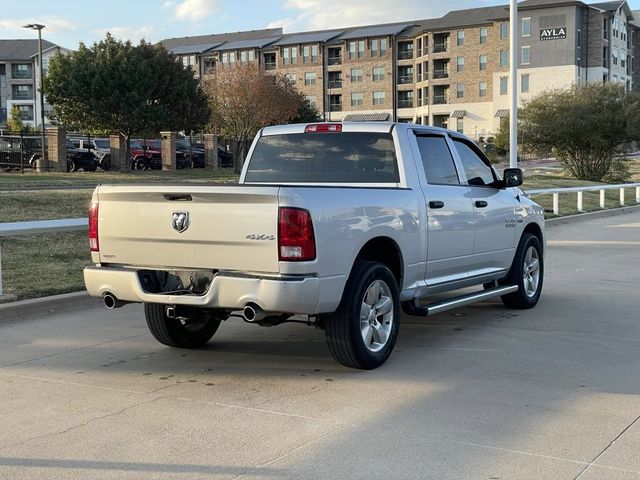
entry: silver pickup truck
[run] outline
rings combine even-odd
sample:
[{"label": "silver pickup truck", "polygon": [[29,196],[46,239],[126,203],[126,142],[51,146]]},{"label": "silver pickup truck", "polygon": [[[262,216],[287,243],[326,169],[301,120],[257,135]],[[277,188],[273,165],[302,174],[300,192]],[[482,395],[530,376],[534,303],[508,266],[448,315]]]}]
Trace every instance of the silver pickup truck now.
[{"label": "silver pickup truck", "polygon": [[[149,330],[158,341],[168,346],[194,348],[210,340],[222,321],[236,316],[265,327],[298,320],[325,330],[330,354],[343,365],[369,370],[385,363],[397,340],[401,312],[424,316],[500,295],[506,307],[529,308],[537,304],[543,283],[544,233],[543,210],[521,192],[522,171],[508,168],[502,180],[475,143],[458,133],[420,125],[385,123],[325,123],[262,128],[252,144],[238,185],[176,186],[98,186],[94,192],[90,210],[89,235],[93,264],[83,272],[89,294],[102,298],[108,309],[142,301]],[[453,292],[477,285],[477,291]],[[428,303],[431,295],[438,294],[439,301]]]}]

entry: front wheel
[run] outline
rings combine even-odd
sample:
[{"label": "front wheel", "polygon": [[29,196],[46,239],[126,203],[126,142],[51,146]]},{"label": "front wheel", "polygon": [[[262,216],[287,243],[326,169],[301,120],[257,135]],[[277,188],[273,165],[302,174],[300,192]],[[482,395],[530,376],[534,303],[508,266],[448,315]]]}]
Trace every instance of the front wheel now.
[{"label": "front wheel", "polygon": [[400,310],[398,286],[395,277],[389,269],[381,263],[368,261],[359,261],[355,265],[347,283],[342,301],[336,313],[325,320],[326,337],[329,349],[334,359],[345,366],[363,369],[373,369],[382,365],[392,352],[398,335]]},{"label": "front wheel", "polygon": [[202,309],[190,309],[185,317],[171,318],[166,315],[166,306],[162,304],[145,303],[144,308],[147,325],[154,338],[164,345],[183,348],[194,348],[202,346],[210,340],[216,332],[221,322],[221,317],[214,312]]},{"label": "front wheel", "polygon": [[515,255],[512,266],[504,283],[518,286],[518,291],[501,297],[504,305],[511,308],[524,309],[532,308],[538,303],[541,293],[544,276],[544,262],[542,248],[539,239],[535,236],[531,234],[525,234],[522,238]]}]

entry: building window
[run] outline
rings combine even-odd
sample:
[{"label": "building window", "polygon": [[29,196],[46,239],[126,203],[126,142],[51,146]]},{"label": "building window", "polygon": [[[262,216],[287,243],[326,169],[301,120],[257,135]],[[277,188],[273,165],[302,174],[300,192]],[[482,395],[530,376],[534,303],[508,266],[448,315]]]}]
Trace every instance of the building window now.
[{"label": "building window", "polygon": [[287,47],[283,49],[282,59],[283,57],[283,64],[297,64],[298,48],[296,47]]},{"label": "building window", "polygon": [[464,98],[464,84],[462,83],[457,83],[456,86],[456,94],[457,98]]},{"label": "building window", "polygon": [[501,39],[505,39],[509,38],[509,22],[503,22],[501,23],[500,24],[500,37]]},{"label": "building window", "polygon": [[508,77],[500,77],[500,95],[507,95],[508,91]]},{"label": "building window", "polygon": [[483,27],[484,28],[480,28],[479,35],[480,35],[480,39],[479,40],[481,45],[487,43],[488,39],[488,29]]},{"label": "building window", "polygon": [[522,21],[522,31],[521,35],[524,37],[527,37],[531,35],[531,18],[523,18]]},{"label": "building window", "polygon": [[479,96],[482,97],[486,97],[487,95],[487,82],[483,81],[479,83]]},{"label": "building window", "polygon": [[457,46],[461,46],[464,45],[464,37],[465,33],[463,30],[459,30],[458,32],[457,30]]},{"label": "building window", "polygon": [[455,120],[457,120],[456,124],[456,128],[457,132],[463,134],[464,132],[464,118],[459,117]]},{"label": "building window", "polygon": [[352,83],[357,82],[362,82],[363,80],[363,69],[361,68],[357,68],[355,69],[351,69],[351,81]]},{"label": "building window", "polygon": [[33,106],[31,105],[19,105],[17,106],[21,114],[21,116],[22,120],[27,121],[33,121],[34,119],[34,113]]},{"label": "building window", "polygon": [[622,68],[626,68],[626,54],[625,52],[621,52],[620,55],[620,65]]},{"label": "building window", "polygon": [[609,23],[606,18],[603,21],[603,35],[604,39],[608,39],[609,37]]},{"label": "building window", "polygon": [[285,78],[289,83],[294,84],[295,84],[297,79],[295,74],[291,73],[287,73],[286,75],[285,73]]},{"label": "building window", "polygon": [[311,50],[311,58],[312,62],[317,62],[319,57],[319,49],[318,45],[312,45]]},{"label": "building window", "polygon": [[487,55],[480,55],[479,60],[479,68],[481,71],[487,69]]},{"label": "building window", "polygon": [[309,63],[311,60],[310,49],[310,45],[309,47],[308,45],[303,47],[303,63]]},{"label": "building window", "polygon": [[464,70],[464,57],[457,57],[456,62],[456,66],[457,72],[463,72]]},{"label": "building window", "polygon": [[33,98],[32,93],[32,87],[29,85],[14,85],[13,88],[12,97],[17,100],[20,99],[24,100]]},{"label": "building window", "polygon": [[385,68],[383,67],[374,67],[373,70],[372,75],[373,81],[382,81],[384,80],[385,72]]},{"label": "building window", "polygon": [[306,98],[310,105],[315,106],[317,105],[317,100],[316,96],[306,96]]},{"label": "building window", "polygon": [[499,63],[500,67],[508,67],[509,65],[509,51],[507,50],[501,50],[500,53],[500,58]]},{"label": "building window", "polygon": [[372,57],[377,56],[378,56],[379,48],[379,40],[377,39],[371,39],[370,42],[370,47],[371,55]]},{"label": "building window", "polygon": [[523,46],[521,50],[521,57],[522,65],[529,65],[530,63],[530,46]]},{"label": "building window", "polygon": [[[282,54],[283,64],[286,65],[290,64],[290,49],[288,48],[283,48]],[[223,59],[223,64],[224,62],[224,57]]]},{"label": "building window", "polygon": [[229,53],[229,63],[235,63],[236,61],[236,52],[234,51],[230,52]]},{"label": "building window", "polygon": [[349,58],[351,59],[360,58],[364,58],[365,48],[365,43],[364,39],[359,41],[349,41]]},{"label": "building window", "polygon": [[576,43],[577,41],[577,48],[581,48],[582,46],[582,32],[579,28],[577,31]]},{"label": "building window", "polygon": [[609,61],[608,48],[609,47],[605,46],[603,48],[603,66],[604,68],[608,68],[609,66]]},{"label": "building window", "polygon": [[387,47],[387,40],[386,38],[382,38],[381,40],[380,38],[380,55],[382,56],[386,55]]},{"label": "building window", "polygon": [[297,62],[298,48],[296,47],[291,47],[291,62],[292,64],[296,64]]},{"label": "building window", "polygon": [[381,91],[374,91],[372,95],[373,99],[373,105],[383,105],[385,102],[385,92]]},{"label": "building window", "polygon": [[612,52],[612,61],[613,65],[618,65],[618,51],[615,49],[613,49]]},{"label": "building window", "polygon": [[359,92],[355,92],[351,94],[351,105],[352,107],[357,106],[362,106],[363,104],[363,93]]},{"label": "building window", "polygon": [[530,75],[528,74],[523,74],[521,77],[521,93],[528,93],[529,91],[529,83]]},{"label": "building window", "polygon": [[240,52],[240,59],[241,63],[253,62],[255,59],[255,54],[253,50],[245,50]]},{"label": "building window", "polygon": [[305,86],[309,86],[317,84],[316,83],[316,73],[314,72],[306,72],[304,75],[304,82]]}]

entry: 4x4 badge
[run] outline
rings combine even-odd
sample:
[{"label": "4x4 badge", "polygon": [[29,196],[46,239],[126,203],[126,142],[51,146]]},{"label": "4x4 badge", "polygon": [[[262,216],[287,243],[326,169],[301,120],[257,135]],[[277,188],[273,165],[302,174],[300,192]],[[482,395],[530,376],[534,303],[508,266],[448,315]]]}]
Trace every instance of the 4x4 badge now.
[{"label": "4x4 badge", "polygon": [[189,212],[174,212],[172,216],[172,227],[180,233],[181,233],[188,229],[189,225]]}]

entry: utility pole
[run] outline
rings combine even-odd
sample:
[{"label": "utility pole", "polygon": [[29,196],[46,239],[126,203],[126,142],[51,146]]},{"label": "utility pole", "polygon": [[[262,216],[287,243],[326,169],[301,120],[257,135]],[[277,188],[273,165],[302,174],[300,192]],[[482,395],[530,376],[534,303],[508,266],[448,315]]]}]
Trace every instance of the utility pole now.
[{"label": "utility pole", "polygon": [[518,164],[517,137],[518,113],[518,92],[517,87],[518,83],[517,79],[518,71],[518,11],[517,0],[510,0],[510,94],[510,168],[517,168]]},{"label": "utility pole", "polygon": [[38,48],[39,52],[38,57],[39,70],[40,100],[41,133],[41,159],[38,171],[48,171],[48,163],[46,155],[45,140],[45,122],[44,105],[43,82],[43,58],[42,39],[41,32],[45,25],[33,23],[35,24],[24,25],[24,28],[32,29],[38,31]]}]

